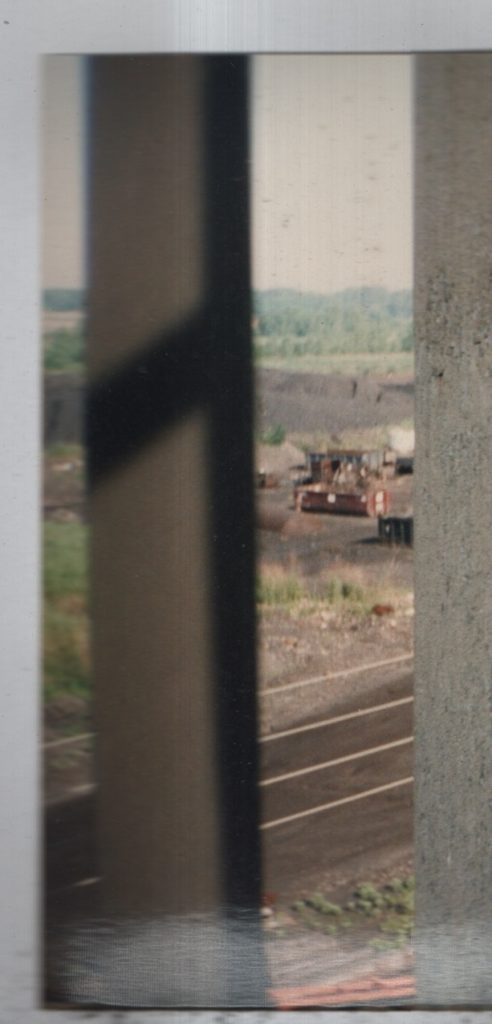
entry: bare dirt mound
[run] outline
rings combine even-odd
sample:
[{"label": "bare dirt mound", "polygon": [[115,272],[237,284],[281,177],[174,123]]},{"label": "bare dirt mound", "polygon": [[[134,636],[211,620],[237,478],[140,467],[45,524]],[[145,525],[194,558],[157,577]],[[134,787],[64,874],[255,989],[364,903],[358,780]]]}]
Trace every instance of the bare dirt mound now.
[{"label": "bare dirt mound", "polygon": [[298,373],[280,370],[262,369],[257,372],[256,385],[259,398],[259,426],[263,431],[280,423],[288,433],[307,431],[317,431],[330,433],[398,424],[414,416],[414,385],[412,380],[405,381],[389,379],[383,380],[365,377],[352,378],[339,375]]},{"label": "bare dirt mound", "polygon": [[284,478],[289,479],[290,473],[295,467],[303,466],[305,463],[305,453],[287,440],[279,445],[258,444],[256,452],[256,458],[257,468],[268,473],[276,474],[280,478]]}]

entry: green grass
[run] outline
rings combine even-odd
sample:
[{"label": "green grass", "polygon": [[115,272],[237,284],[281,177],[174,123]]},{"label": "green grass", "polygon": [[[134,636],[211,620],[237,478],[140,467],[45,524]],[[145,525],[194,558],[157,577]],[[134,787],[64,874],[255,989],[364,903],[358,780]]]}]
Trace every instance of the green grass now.
[{"label": "green grass", "polygon": [[279,369],[291,372],[303,373],[336,374],[355,376],[385,376],[391,374],[414,374],[414,357],[413,352],[374,352],[336,353],[328,355],[306,355],[272,356],[256,354],[255,361],[257,366],[272,369]]},{"label": "green grass", "polygon": [[47,522],[44,526],[44,555],[43,574],[44,608],[44,692],[46,701],[64,694],[72,694],[88,698],[90,694],[89,620],[87,602],[87,526],[76,523],[60,524]]}]

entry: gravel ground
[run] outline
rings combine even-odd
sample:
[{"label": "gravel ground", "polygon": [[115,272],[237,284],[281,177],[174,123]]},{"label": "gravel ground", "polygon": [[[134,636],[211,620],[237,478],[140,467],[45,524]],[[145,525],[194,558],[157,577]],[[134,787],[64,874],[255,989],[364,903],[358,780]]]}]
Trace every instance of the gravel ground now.
[{"label": "gravel ground", "polygon": [[342,431],[396,425],[412,418],[414,411],[414,384],[412,379],[394,380],[390,378],[379,380],[367,377],[353,378],[336,374],[313,374],[267,369],[257,371],[257,388],[259,399],[259,424],[262,431],[281,424],[288,434],[317,431],[335,435]]}]

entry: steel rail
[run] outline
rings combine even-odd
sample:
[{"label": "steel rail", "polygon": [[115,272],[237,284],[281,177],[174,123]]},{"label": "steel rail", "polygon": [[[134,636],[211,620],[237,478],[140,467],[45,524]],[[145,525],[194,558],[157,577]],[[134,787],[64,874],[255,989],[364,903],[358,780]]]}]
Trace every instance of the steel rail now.
[{"label": "steel rail", "polygon": [[410,736],[358,752],[352,754],[346,755],[318,764],[289,772],[260,781],[258,786],[263,787],[280,783],[305,775],[313,773],[352,761],[378,754],[387,750],[413,743],[414,737]]},{"label": "steel rail", "polygon": [[268,830],[298,820],[333,809],[334,808],[374,796],[387,791],[413,783],[414,777],[410,776],[384,785],[376,787],[348,797],[343,798],[277,819],[259,825],[260,831]]},{"label": "steel rail", "polygon": [[[413,702],[415,697],[409,696],[392,701],[336,716],[329,719],[325,719],[273,733],[263,735],[258,738],[258,743],[267,743],[293,735],[329,726],[382,711],[387,710]],[[47,750],[84,741],[94,738],[97,734],[93,732],[64,738],[42,744],[42,749]]]},{"label": "steel rail", "polygon": [[[414,654],[406,654],[390,659],[382,660],[343,670],[282,685],[277,687],[265,688],[258,691],[260,698],[288,690],[344,677],[379,668],[401,663],[413,659]],[[51,749],[93,738],[96,734],[92,732],[59,739],[41,744],[43,750]],[[260,743],[271,737],[260,737]],[[363,712],[355,712],[355,716]],[[342,716],[337,720],[343,720]]]},{"label": "steel rail", "polygon": [[371,671],[378,668],[386,667],[414,659],[414,654],[412,653],[378,661],[326,674],[273,687],[263,688],[259,691],[259,695],[263,697],[290,690],[333,680],[360,673],[366,671]]},{"label": "steel rail", "polygon": [[269,734],[259,737],[258,743],[263,743],[272,742],[283,738],[317,729],[326,727],[346,721],[407,704],[414,701],[414,696],[409,696],[392,701],[351,712],[327,719],[319,720],[315,722],[285,730]]}]

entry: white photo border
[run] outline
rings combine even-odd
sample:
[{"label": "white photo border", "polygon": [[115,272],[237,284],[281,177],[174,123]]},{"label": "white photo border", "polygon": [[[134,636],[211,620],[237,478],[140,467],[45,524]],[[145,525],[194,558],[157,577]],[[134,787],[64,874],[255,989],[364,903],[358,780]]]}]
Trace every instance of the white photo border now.
[{"label": "white photo border", "polygon": [[[0,846],[0,1020],[10,1024],[123,1020],[135,1024],[149,1020],[166,1024],[234,1022],[237,1013],[213,1011],[90,1012],[86,1010],[45,1010],[41,1008],[40,957],[40,768],[38,751],[40,716],[40,546],[39,542],[40,442],[40,132],[41,57],[45,54],[144,53],[409,53],[421,51],[484,51],[492,48],[492,6],[488,0],[373,0],[225,0],[2,0],[0,11],[0,126],[1,130],[0,259],[2,294],[0,305],[0,479],[2,499],[0,509],[0,669],[1,673],[0,756],[2,839]],[[408,1024],[409,1018],[441,1024],[492,1019],[491,1011],[387,1010],[384,1014],[388,1024]],[[371,1024],[379,1018],[379,1011],[346,1011],[318,1011],[325,1021],[349,1024],[355,1012],[359,1024]],[[241,1024],[255,1024],[282,1018],[279,1011],[241,1011]],[[313,1018],[303,1011],[288,1014],[292,1024]]]}]

